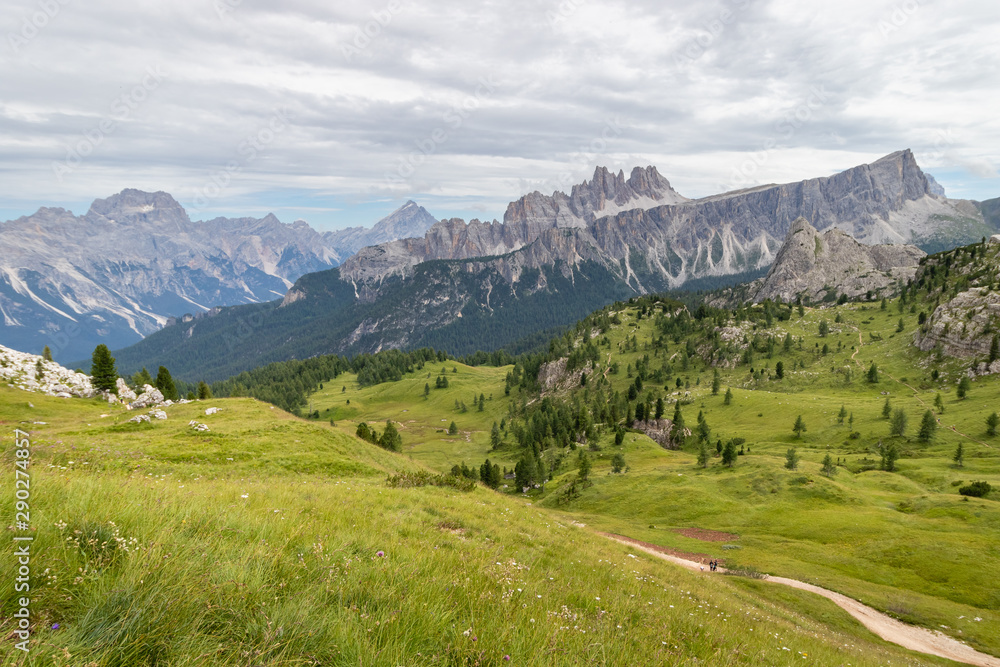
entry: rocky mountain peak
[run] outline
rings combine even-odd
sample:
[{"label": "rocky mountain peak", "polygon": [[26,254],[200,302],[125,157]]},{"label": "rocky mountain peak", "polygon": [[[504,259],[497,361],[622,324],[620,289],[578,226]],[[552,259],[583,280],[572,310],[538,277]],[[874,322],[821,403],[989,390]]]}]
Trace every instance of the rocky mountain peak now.
[{"label": "rocky mountain peak", "polygon": [[890,293],[900,281],[906,282],[915,275],[920,258],[926,254],[914,245],[863,245],[841,229],[833,228],[821,233],[804,217],[800,216],[793,221],[769,271],[753,298],[756,303],[770,298],[790,301],[800,296],[816,302],[846,294],[850,298],[870,294],[874,297]]},{"label": "rocky mountain peak", "polygon": [[85,217],[95,221],[105,221],[121,224],[133,224],[172,225],[190,223],[190,219],[181,205],[168,193],[161,191],[152,193],[129,188],[115,195],[94,201]]}]

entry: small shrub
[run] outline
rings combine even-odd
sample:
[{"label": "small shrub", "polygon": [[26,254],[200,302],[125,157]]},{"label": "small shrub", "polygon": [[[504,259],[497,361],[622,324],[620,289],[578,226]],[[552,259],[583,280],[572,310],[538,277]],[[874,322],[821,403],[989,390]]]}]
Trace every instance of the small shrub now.
[{"label": "small shrub", "polygon": [[985,481],[976,481],[960,488],[959,493],[964,496],[977,497],[984,497],[990,493],[992,489],[991,485]]}]

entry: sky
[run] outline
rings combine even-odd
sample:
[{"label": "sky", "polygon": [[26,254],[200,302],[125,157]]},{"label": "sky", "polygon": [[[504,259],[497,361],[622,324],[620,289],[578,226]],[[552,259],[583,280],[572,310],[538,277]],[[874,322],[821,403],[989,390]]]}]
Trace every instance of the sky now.
[{"label": "sky", "polygon": [[992,0],[797,0],[646,1],[552,0],[477,2],[449,0],[324,1],[198,0],[140,3],[115,0],[5,0],[0,12],[0,220],[30,214],[43,204],[85,213],[91,201],[130,187],[173,194],[194,219],[274,213],[285,223],[302,218],[319,230],[371,224],[412,198],[438,217],[501,219],[507,203],[535,189],[548,194],[588,179],[598,165],[617,170],[653,164],[684,196],[695,198],[747,186],[825,176],[908,147],[953,197],[983,200],[1000,196],[1000,4]]}]

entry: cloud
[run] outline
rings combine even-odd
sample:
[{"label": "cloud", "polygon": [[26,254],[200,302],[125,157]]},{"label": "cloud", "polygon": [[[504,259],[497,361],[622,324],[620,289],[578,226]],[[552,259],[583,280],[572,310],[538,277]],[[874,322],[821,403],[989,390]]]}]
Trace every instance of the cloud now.
[{"label": "cloud", "polygon": [[[456,0],[378,0],[335,7],[317,0],[296,0],[276,6],[259,0],[191,0],[147,5],[109,0],[15,0],[0,7],[0,75],[6,86],[0,108],[0,196],[5,210],[33,211],[38,205],[88,201],[128,186],[168,190],[188,206],[201,196],[211,214],[239,206],[289,209],[291,193],[302,199],[301,215],[320,227],[370,223],[371,207],[351,204],[387,198],[386,207],[409,198],[441,204],[435,215],[482,210],[487,217],[502,216],[504,203],[536,187],[567,187],[599,164],[621,168],[655,163],[684,195],[705,196],[732,182],[733,170],[767,150],[750,180],[768,183],[822,175],[910,146],[926,168],[945,173],[944,187],[983,199],[999,195],[988,188],[1000,162],[1000,122],[994,117],[1000,93],[994,84],[1000,7],[971,0],[944,3],[921,0],[797,3],[790,0],[717,0],[706,3],[578,0],[463,3]],[[68,174],[54,170],[110,119],[116,122]],[[288,122],[248,155],[247,144],[266,131],[277,113]],[[131,99],[151,67],[163,71],[162,83]]]}]

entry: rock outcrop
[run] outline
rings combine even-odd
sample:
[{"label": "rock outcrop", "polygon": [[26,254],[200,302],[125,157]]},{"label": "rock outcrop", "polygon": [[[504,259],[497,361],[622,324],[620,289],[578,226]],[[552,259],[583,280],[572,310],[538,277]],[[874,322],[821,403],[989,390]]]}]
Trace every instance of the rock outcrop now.
[{"label": "rock outcrop", "polygon": [[925,325],[916,331],[914,343],[920,350],[929,351],[939,348],[945,356],[968,358],[989,354],[992,341],[992,334],[997,332],[1000,321],[1000,293],[981,285],[960,292],[947,302],[940,305],[933,311]]},{"label": "rock outcrop", "polygon": [[860,243],[837,227],[820,234],[804,217],[794,221],[765,279],[750,299],[757,303],[766,299],[791,301],[800,296],[815,302],[829,296],[845,295],[850,298],[868,295],[879,297],[890,294],[915,276],[920,258],[927,254],[913,245],[880,245],[868,246]]},{"label": "rock outcrop", "polygon": [[0,381],[20,389],[65,398],[74,397],[91,397],[96,394],[87,375],[67,369],[52,361],[46,361],[41,356],[24,353],[0,346]]}]

